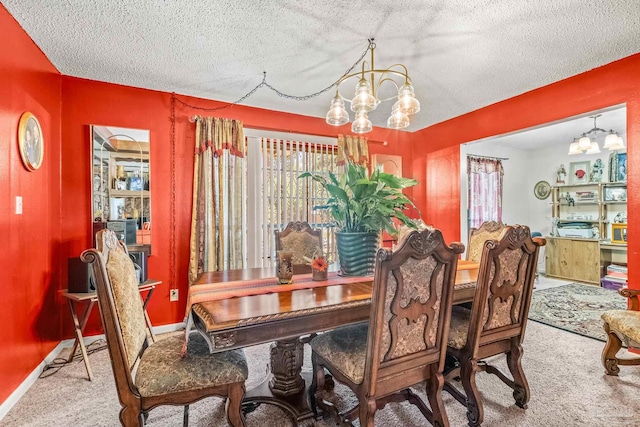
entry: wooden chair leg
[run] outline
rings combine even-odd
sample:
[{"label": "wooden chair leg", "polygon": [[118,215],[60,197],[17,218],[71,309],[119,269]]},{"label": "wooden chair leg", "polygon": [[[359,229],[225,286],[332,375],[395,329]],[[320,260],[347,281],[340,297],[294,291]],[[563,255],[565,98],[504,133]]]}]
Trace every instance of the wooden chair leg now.
[{"label": "wooden chair leg", "polygon": [[374,427],[374,420],[375,414],[377,407],[375,399],[361,399],[359,407],[359,422],[361,427]]},{"label": "wooden chair leg", "polygon": [[483,407],[479,391],[476,384],[475,377],[476,373],[480,370],[476,360],[464,360],[461,364],[461,376],[462,384],[467,398],[466,402],[468,423],[470,427],[476,427],[480,426],[483,420]]},{"label": "wooden chair leg", "polygon": [[229,385],[228,396],[226,407],[227,418],[231,426],[236,427],[245,427],[245,419],[241,409],[242,402],[246,391],[244,383],[235,383]]},{"label": "wooden chair leg", "polygon": [[432,376],[427,382],[427,388],[426,392],[429,403],[431,407],[432,415],[432,423],[433,427],[449,427],[449,423],[442,397],[444,382],[443,374],[438,372],[436,368],[433,364],[430,369],[432,370]]},{"label": "wooden chair leg", "polygon": [[189,405],[185,405],[184,407],[183,420],[183,427],[188,427],[189,423]]},{"label": "wooden chair leg", "polygon": [[516,405],[523,409],[527,409],[527,404],[530,398],[530,389],[522,367],[521,362],[523,351],[522,346],[518,344],[519,345],[513,347],[511,351],[507,353],[507,361],[509,369],[513,377],[514,381],[513,389],[514,389],[513,395]]},{"label": "wooden chair leg", "polygon": [[616,334],[610,330],[609,324],[605,322],[604,327],[606,334],[607,332],[608,339],[603,350],[601,360],[604,368],[607,375],[617,376],[620,371],[618,364],[618,360],[616,356],[618,352],[622,347],[622,342]]},{"label": "wooden chair leg", "polygon": [[309,404],[312,410],[314,415],[314,419],[318,419],[318,413],[315,395],[320,385],[321,388],[324,384],[324,367],[319,366],[316,354],[315,352],[312,352],[311,360],[312,362],[312,381],[310,387],[309,385],[308,394]]},{"label": "wooden chair leg", "polygon": [[127,427],[143,427],[144,425],[143,413],[139,409],[138,407],[128,406],[123,406],[120,411],[119,415],[120,421],[122,426]]}]

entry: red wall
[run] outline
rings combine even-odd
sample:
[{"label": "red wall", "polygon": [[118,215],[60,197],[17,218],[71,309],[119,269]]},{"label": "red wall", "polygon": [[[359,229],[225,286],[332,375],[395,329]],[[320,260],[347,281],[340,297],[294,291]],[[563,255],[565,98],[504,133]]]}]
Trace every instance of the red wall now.
[{"label": "red wall", "polygon": [[[4,401],[25,378],[60,341],[60,298],[57,292],[60,282],[60,224],[60,95],[61,77],[56,69],[1,4],[0,7],[0,24],[2,39],[0,46],[0,234],[2,241],[0,296],[2,323],[0,330],[0,402]],[[29,172],[23,165],[18,148],[17,131],[20,117],[24,111],[30,111],[38,118],[42,131],[44,146],[43,164],[37,171]],[[23,197],[23,215],[15,214],[15,196]]]},{"label": "red wall", "polygon": [[640,53],[595,69],[432,126],[413,134],[414,158],[414,177],[420,180],[426,176],[426,184],[415,191],[416,201],[424,213],[425,221],[442,228],[448,240],[460,240],[459,173],[459,144],[495,135],[503,134],[619,104],[627,104],[627,149],[629,166],[628,179],[628,209],[629,237],[628,254],[630,287],[640,288],[640,269],[634,265],[640,250],[640,197],[636,197],[636,189],[640,190],[640,150],[634,145],[640,142]]}]

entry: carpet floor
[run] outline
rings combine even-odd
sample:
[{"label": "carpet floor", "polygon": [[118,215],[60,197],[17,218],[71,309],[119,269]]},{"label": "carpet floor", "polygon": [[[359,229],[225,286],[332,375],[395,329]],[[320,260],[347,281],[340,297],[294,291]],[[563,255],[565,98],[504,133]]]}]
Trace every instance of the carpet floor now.
[{"label": "carpet floor", "polygon": [[627,309],[627,299],[619,295],[617,291],[604,288],[598,286],[574,283],[566,285],[547,289],[543,289],[533,292],[529,315],[529,319],[552,326],[602,341],[606,341],[606,335],[604,331],[601,315],[604,311],[614,309]]},{"label": "carpet floor", "polygon": [[[523,366],[531,388],[531,399],[527,411],[514,406],[511,390],[493,375],[482,373],[477,376],[477,383],[484,399],[485,419],[483,426],[508,427],[602,426],[613,427],[638,425],[637,415],[640,411],[640,370],[636,367],[623,367],[619,377],[606,376],[599,362],[603,343],[534,322],[529,321],[524,346]],[[62,368],[57,374],[38,380],[0,422],[2,427],[97,426],[118,426],[119,405],[107,352],[99,351],[90,356],[95,379],[89,383],[82,361],[76,361]],[[376,414],[375,425],[389,427],[421,426],[428,425],[417,409],[410,404],[388,404]],[[191,406],[190,426],[226,426],[222,399],[208,398]],[[272,405],[263,405],[247,416],[247,427],[290,427],[292,423],[283,411]],[[247,385],[248,389],[260,383],[266,376],[269,353],[268,344],[245,349],[250,366],[250,375]],[[182,408],[160,407],[151,411],[147,426],[152,427],[180,426],[182,421]],[[467,425],[464,407],[445,392],[444,400],[451,426],[455,427]],[[345,387],[337,385],[332,400],[353,402],[353,397]],[[329,419],[314,421],[304,421],[303,426],[329,427],[336,425]],[[310,369],[308,346],[305,350],[305,370]],[[497,366],[506,369],[503,359],[494,360]],[[419,385],[416,392],[424,398],[423,385]]]}]

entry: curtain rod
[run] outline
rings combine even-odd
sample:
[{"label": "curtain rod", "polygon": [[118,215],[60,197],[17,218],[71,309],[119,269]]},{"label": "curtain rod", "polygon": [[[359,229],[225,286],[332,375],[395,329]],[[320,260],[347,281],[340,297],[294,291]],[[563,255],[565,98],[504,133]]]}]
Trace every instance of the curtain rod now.
[{"label": "curtain rod", "polygon": [[[386,141],[380,141],[370,140],[368,139],[367,143],[379,144],[383,146],[388,146],[388,142]],[[264,129],[266,130],[276,132],[281,132],[299,134],[303,134],[303,133],[291,131],[292,130],[284,130]],[[203,116],[195,115],[189,117],[189,122],[194,123]],[[253,128],[249,127],[248,129],[258,129],[259,131],[259,128]],[[316,135],[319,136],[325,136],[323,135]],[[337,140],[337,135],[336,138]]]},{"label": "curtain rod", "polygon": [[495,157],[479,155],[471,154],[467,154],[467,157],[474,157],[487,159],[498,160],[509,160],[509,158],[499,157]]}]

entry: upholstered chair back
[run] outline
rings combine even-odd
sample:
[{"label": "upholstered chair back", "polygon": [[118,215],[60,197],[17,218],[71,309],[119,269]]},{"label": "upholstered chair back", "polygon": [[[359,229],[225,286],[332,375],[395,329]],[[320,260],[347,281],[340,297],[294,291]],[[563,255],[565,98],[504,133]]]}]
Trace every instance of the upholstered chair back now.
[{"label": "upholstered chair back", "polygon": [[476,262],[480,262],[484,243],[488,240],[497,239],[505,227],[505,225],[501,222],[491,221],[487,221],[482,223],[479,228],[471,228],[469,232],[469,237],[466,255],[466,260]]},{"label": "upholstered chair back", "polygon": [[476,293],[471,314],[469,335],[467,339],[467,346],[471,349],[496,340],[511,336],[519,336],[524,334],[531,298],[537,262],[539,247],[544,244],[544,239],[539,238],[531,239],[529,227],[516,225],[505,227],[498,240],[489,240],[484,243],[478,276]]},{"label": "upholstered chair back", "polygon": [[446,348],[446,336],[448,332],[458,256],[465,249],[462,244],[456,242],[447,247],[439,230],[427,226],[421,231],[411,231],[394,252],[380,248],[376,255],[371,314],[364,377],[372,389],[388,386],[399,390],[403,378],[416,382],[417,372],[426,372],[423,366],[436,363],[442,373]]},{"label": "upholstered chair back", "polygon": [[276,250],[285,250],[293,252],[292,264],[297,265],[303,265],[307,263],[303,257],[311,259],[315,256],[322,256],[322,230],[313,230],[307,222],[296,221],[289,223],[283,231],[275,231]]},{"label": "upholstered chair back", "polygon": [[83,261],[91,263],[94,277],[97,285],[98,299],[107,341],[108,341],[113,363],[121,362],[127,372],[126,376],[130,382],[130,373],[147,344],[147,337],[144,311],[138,288],[138,280],[133,263],[129,257],[126,248],[113,231],[105,229],[97,233],[97,250],[88,250],[83,255]]}]

